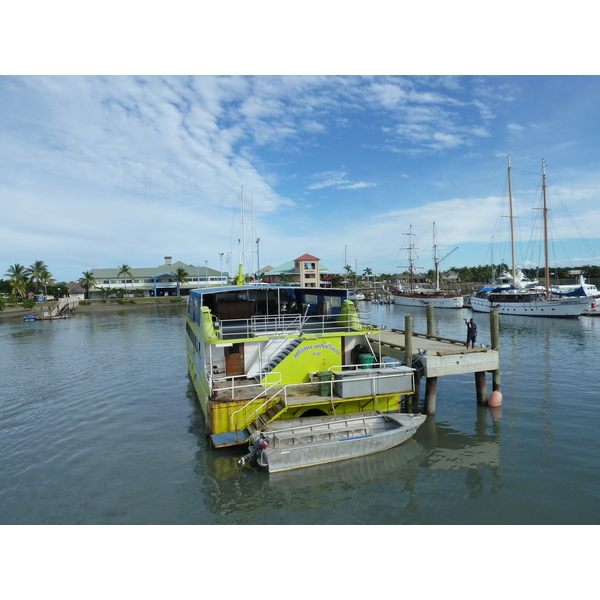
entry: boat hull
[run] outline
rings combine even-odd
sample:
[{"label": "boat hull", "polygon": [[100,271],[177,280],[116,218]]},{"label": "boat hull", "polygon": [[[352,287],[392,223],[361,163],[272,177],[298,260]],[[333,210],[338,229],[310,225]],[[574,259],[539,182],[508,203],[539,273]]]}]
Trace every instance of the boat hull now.
[{"label": "boat hull", "polygon": [[565,318],[575,318],[579,317],[581,313],[591,305],[593,298],[574,298],[567,300],[559,300],[553,299],[547,300],[537,299],[525,302],[513,302],[491,301],[486,298],[480,298],[474,296],[470,298],[472,311],[478,312],[489,313],[492,309],[496,309],[499,314],[505,314],[534,317]]},{"label": "boat hull", "polygon": [[[419,427],[426,419],[426,415],[393,413],[384,415],[374,415],[356,418],[356,417],[320,423],[316,425],[263,432],[264,438],[269,442],[269,446],[263,450],[257,460],[258,464],[266,468],[271,473],[340,461],[376,453],[395,447],[411,438]],[[296,443],[290,442],[295,439]]]},{"label": "boat hull", "polygon": [[420,307],[430,305],[434,306],[436,308],[462,308],[464,304],[464,300],[462,295],[433,295],[414,293],[416,294],[408,294],[394,294],[393,299],[395,304],[406,306]]}]

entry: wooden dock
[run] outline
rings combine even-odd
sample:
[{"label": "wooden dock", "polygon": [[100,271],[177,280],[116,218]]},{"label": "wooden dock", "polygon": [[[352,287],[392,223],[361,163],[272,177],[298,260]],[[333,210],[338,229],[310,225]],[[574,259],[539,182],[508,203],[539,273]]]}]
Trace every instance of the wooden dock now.
[{"label": "wooden dock", "polygon": [[[420,379],[424,376],[426,380],[425,401],[425,413],[435,414],[437,383],[438,377],[470,373],[474,373],[477,399],[478,404],[485,405],[488,399],[486,377],[487,372],[492,373],[492,391],[500,390],[500,368],[497,311],[491,311],[490,316],[492,347],[479,347],[468,349],[463,341],[436,336],[431,333],[422,334],[412,332],[412,315],[405,316],[405,329],[384,329],[367,337],[376,355],[386,356],[400,360],[416,369],[414,400],[418,401],[420,392]],[[428,331],[433,332],[433,307],[428,306]]]},{"label": "wooden dock", "polygon": [[[412,333],[412,358],[411,363],[418,361],[422,364],[422,376],[429,377],[468,373],[482,371],[493,371],[499,368],[499,352],[488,347],[469,349],[465,348],[465,343],[457,340],[424,334]],[[375,353],[401,360],[408,364],[406,357],[406,335],[404,330],[394,329],[386,330],[368,337]]]}]

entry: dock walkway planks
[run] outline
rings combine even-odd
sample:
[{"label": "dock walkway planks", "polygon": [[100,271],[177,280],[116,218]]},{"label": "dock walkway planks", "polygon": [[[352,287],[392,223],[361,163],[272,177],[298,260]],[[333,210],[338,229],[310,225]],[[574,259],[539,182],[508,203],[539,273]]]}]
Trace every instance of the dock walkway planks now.
[{"label": "dock walkway planks", "polygon": [[482,348],[467,349],[464,342],[435,336],[428,336],[424,334],[412,333],[412,359],[410,363],[405,358],[405,352],[406,340],[404,331],[395,329],[389,330],[385,329],[368,337],[375,353],[402,360],[407,364],[413,364],[419,360],[425,377],[433,377],[457,374],[499,370],[499,352],[486,347]]}]

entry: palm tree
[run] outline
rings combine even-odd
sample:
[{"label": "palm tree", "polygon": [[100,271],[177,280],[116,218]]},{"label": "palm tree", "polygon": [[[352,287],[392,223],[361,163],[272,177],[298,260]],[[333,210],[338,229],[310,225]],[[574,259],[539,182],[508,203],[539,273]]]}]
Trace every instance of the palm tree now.
[{"label": "palm tree", "polygon": [[368,267],[364,269],[363,274],[366,277],[367,281],[367,285],[369,280],[368,278],[373,275],[373,272],[371,268]]},{"label": "palm tree", "polygon": [[49,271],[47,265],[41,260],[37,260],[27,269],[26,273],[32,282],[36,282],[38,286],[38,291],[42,291],[39,287],[41,285],[43,286],[46,299],[47,297],[47,285],[54,283],[52,275]]},{"label": "palm tree", "polygon": [[[133,276],[131,272],[131,268],[128,264],[124,264],[120,266],[118,266],[119,271],[117,276],[119,277],[123,275],[132,279],[133,279]],[[126,283],[127,279],[124,280],[125,284],[125,296],[127,296]]]},{"label": "palm tree", "polygon": [[19,294],[22,300],[24,299],[27,293],[27,285],[29,281],[27,270],[24,266],[16,262],[15,264],[10,266],[5,276],[9,276],[9,281],[14,294]]},{"label": "palm tree", "polygon": [[345,280],[344,285],[347,289],[348,282],[352,279],[350,278],[355,277],[356,280],[356,275],[350,265],[346,265],[344,266],[345,274]]},{"label": "palm tree", "polygon": [[87,271],[82,273],[83,277],[80,280],[80,285],[86,288],[86,293],[88,301],[90,298],[90,287],[96,287],[96,280],[94,276],[93,271]]},{"label": "palm tree", "polygon": [[182,267],[178,267],[173,275],[175,277],[177,284],[177,296],[181,295],[180,294],[180,284],[188,283],[188,280],[186,279],[189,275],[186,270]]}]

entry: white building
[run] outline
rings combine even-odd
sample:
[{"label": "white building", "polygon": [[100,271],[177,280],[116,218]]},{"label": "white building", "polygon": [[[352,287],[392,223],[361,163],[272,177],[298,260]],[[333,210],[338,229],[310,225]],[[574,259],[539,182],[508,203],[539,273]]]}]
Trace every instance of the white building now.
[{"label": "white building", "polygon": [[[165,256],[165,263],[156,267],[137,267],[129,269],[133,278],[119,274],[119,268],[99,269],[93,269],[93,275],[96,281],[96,286],[90,288],[90,298],[94,299],[116,295],[116,289],[125,290],[128,296],[160,297],[165,296],[189,295],[190,290],[205,287],[215,287],[227,285],[229,280],[227,275],[214,270],[205,265],[201,266],[188,264],[178,261],[172,264],[172,257]],[[187,272],[184,283],[177,283],[176,272],[180,268]]]}]

